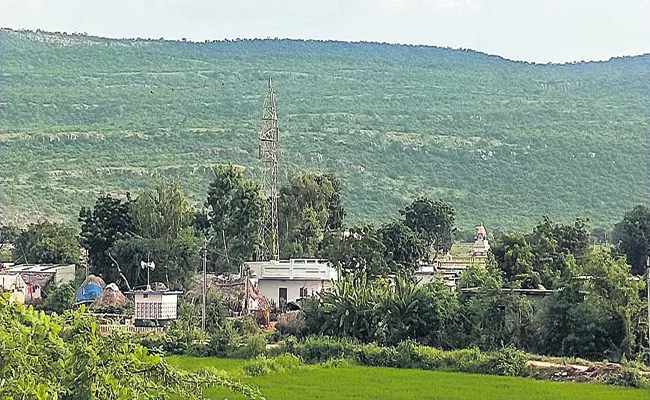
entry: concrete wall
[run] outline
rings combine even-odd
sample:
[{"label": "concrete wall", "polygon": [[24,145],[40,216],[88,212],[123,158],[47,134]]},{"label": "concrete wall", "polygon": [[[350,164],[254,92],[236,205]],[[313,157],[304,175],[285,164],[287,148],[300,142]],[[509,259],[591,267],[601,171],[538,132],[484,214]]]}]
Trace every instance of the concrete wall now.
[{"label": "concrete wall", "polygon": [[258,289],[263,296],[279,305],[279,288],[287,288],[287,301],[294,301],[302,297],[300,293],[300,288],[306,288],[308,297],[325,289],[331,289],[332,285],[332,282],[328,280],[307,280],[309,281],[290,280],[258,279]]},{"label": "concrete wall", "polygon": [[135,315],[136,319],[161,319],[159,320],[173,319],[177,319],[177,295],[165,295],[158,293],[147,293],[145,298],[145,294],[139,293],[135,295]]}]

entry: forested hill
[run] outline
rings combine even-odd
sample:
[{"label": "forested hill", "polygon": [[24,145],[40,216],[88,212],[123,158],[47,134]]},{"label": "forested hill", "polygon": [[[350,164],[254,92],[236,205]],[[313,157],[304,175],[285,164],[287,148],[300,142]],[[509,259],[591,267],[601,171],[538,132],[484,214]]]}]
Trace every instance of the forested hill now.
[{"label": "forested hill", "polygon": [[417,195],[441,197],[454,203],[462,227],[469,227],[481,220],[494,229],[529,227],[545,213],[558,221],[588,216],[594,225],[608,225],[619,219],[626,209],[649,198],[648,144],[650,104],[650,56],[615,59],[609,62],[562,65],[532,65],[474,52],[439,48],[378,44],[280,40],[256,40],[201,43],[105,39],[83,36],[2,30],[0,34],[0,112],[2,179],[5,213],[8,221],[23,221],[44,216],[75,221],[80,205],[90,205],[100,192],[136,192],[169,177],[177,177],[199,205],[204,199],[213,164],[229,162],[247,165],[250,176],[256,175],[257,139],[267,76],[272,75],[276,87],[281,131],[281,172],[283,177],[302,169],[334,172],[342,181],[344,200],[350,220],[384,220]]}]

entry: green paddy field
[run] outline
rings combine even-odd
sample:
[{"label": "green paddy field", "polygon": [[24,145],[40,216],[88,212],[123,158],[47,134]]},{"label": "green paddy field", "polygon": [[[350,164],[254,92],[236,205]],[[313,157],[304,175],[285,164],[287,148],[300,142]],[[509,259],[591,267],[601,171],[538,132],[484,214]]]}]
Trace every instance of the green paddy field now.
[{"label": "green paddy field", "polygon": [[[544,382],[530,379],[431,371],[352,366],[345,366],[337,368],[326,368],[318,366],[306,366],[299,370],[289,373],[273,373],[260,377],[245,377],[241,369],[245,360],[181,357],[168,357],[167,361],[172,365],[188,370],[198,370],[202,368],[211,367],[226,370],[234,376],[238,376],[244,382],[258,386],[267,399],[274,400],[325,399],[329,400],[348,399],[429,399],[462,400],[477,399],[494,400],[499,399],[556,400],[570,399],[587,400],[650,400],[650,389],[630,389],[593,384]],[[241,399],[244,398],[223,390],[216,389],[207,392],[210,399]]]}]

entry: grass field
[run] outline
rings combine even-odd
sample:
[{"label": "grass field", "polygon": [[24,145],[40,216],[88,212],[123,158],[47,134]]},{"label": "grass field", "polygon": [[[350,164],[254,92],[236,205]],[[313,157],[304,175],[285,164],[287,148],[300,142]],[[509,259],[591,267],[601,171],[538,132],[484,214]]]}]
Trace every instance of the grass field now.
[{"label": "grass field", "polygon": [[[267,399],[441,399],[449,400],[460,399],[510,399],[543,400],[582,399],[615,400],[650,399],[650,389],[629,389],[593,384],[561,383],[536,381],[531,379],[430,371],[350,366],[335,368],[325,368],[314,366],[308,366],[293,373],[272,373],[266,376],[253,378],[243,376],[242,381],[258,386]],[[187,370],[196,370],[207,367],[213,367],[226,370],[236,376],[242,376],[241,367],[245,361],[208,358],[168,357],[168,363]],[[242,398],[225,391],[213,390],[207,393],[212,398],[222,398],[227,396],[232,399]]]}]

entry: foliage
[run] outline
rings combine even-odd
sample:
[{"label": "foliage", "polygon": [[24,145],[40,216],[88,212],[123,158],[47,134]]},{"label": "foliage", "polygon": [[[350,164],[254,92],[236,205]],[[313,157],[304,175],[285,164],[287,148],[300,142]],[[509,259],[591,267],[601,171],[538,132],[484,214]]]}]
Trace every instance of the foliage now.
[{"label": "foliage", "polygon": [[646,267],[646,260],[650,252],[650,208],[645,205],[637,205],[630,211],[625,214],[622,220],[615,225],[612,236],[612,240],[619,252],[627,256],[627,261],[632,267],[632,273],[639,275],[643,274]]},{"label": "foliage", "polygon": [[212,386],[220,386],[244,394],[248,398],[262,398],[258,391],[229,379],[225,374],[211,371],[188,373],[171,368],[161,357],[149,355],[145,349],[136,345],[123,334],[102,335],[98,331],[95,322],[81,310],[60,316],[49,316],[0,297],[0,382],[0,397],[4,399],[18,398],[105,399],[109,398],[130,399],[165,399],[169,393],[175,393],[189,399],[202,399],[204,388]]},{"label": "foliage", "polygon": [[278,320],[275,327],[280,334],[283,335],[298,337],[302,337],[305,333],[307,329],[304,314],[300,312],[288,312],[278,316]]},{"label": "foliage", "polygon": [[330,174],[299,173],[292,176],[287,185],[281,188],[278,200],[279,224],[280,252],[281,258],[310,258],[315,257],[326,232],[342,228],[345,211],[341,203],[341,185],[334,175]]},{"label": "foliage", "polygon": [[[608,254],[598,253],[589,257],[583,269],[570,262],[572,272],[564,284],[564,288],[544,301],[533,321],[534,337],[533,351],[555,355],[580,357],[590,359],[601,359],[620,360],[624,355],[631,360],[635,337],[633,331],[638,331],[642,304],[639,294],[643,285],[630,279],[629,267],[621,260],[613,260]],[[591,277],[585,280],[578,279],[578,275]]]},{"label": "foliage", "polygon": [[529,288],[536,289],[541,281],[539,273],[533,270],[533,254],[531,246],[527,242],[523,234],[514,233],[501,236],[498,242],[489,249],[494,256],[495,261],[501,270],[505,280],[513,287]]},{"label": "foliage", "polygon": [[75,289],[70,283],[64,283],[56,287],[51,288],[45,300],[41,306],[42,310],[53,312],[60,314],[73,308],[75,304]]},{"label": "foliage", "polygon": [[419,262],[423,260],[427,254],[425,241],[402,221],[393,221],[392,223],[386,224],[380,229],[382,238],[382,242],[386,249],[386,258],[392,273],[400,273],[409,275],[415,272],[419,266]]},{"label": "foliage", "polygon": [[42,221],[35,224],[31,224],[14,241],[13,257],[16,263],[49,264],[60,264],[69,263],[76,264],[79,260],[80,255],[77,234],[73,228],[67,225],[54,222]]},{"label": "foliage", "polygon": [[277,372],[281,373],[294,371],[301,366],[301,362],[299,358],[291,354],[283,354],[273,358],[258,357],[252,360],[248,361],[243,365],[243,369],[246,374],[250,376],[261,376],[266,375],[272,372]]},{"label": "foliage", "polygon": [[288,40],[243,40],[197,43],[134,39],[116,40],[78,35],[2,30],[0,34],[3,56],[3,147],[2,170],[9,179],[4,183],[5,215],[10,222],[46,216],[71,220],[82,205],[91,205],[98,193],[112,193],[147,189],[170,177],[179,178],[193,201],[201,205],[214,163],[236,162],[246,165],[254,177],[259,171],[257,133],[268,71],[274,71],[281,128],[280,181],[300,170],[320,170],[334,173],[341,179],[342,196],[352,224],[371,216],[378,223],[394,218],[397,210],[421,195],[443,198],[456,206],[460,228],[472,229],[479,215],[494,228],[529,229],[543,212],[565,221],[582,214],[603,227],[615,222],[625,210],[648,199],[647,131],[650,94],[646,56],[613,59],[608,62],[542,65],[511,61],[472,51],[423,46]]},{"label": "foliage", "polygon": [[10,225],[6,225],[4,226],[0,226],[0,244],[7,244],[12,243],[21,235],[22,231],[19,227],[14,226]]},{"label": "foliage", "polygon": [[322,305],[307,304],[304,310],[306,331],[316,334],[322,334],[359,340],[363,342],[376,342],[384,344],[396,344],[403,340],[412,339],[430,345],[450,347],[449,336],[455,330],[455,315],[459,312],[457,300],[440,281],[435,281],[430,284],[422,286],[398,276],[390,284],[385,281],[372,281],[363,276],[348,276],[336,283],[334,291],[321,295]]},{"label": "foliage", "polygon": [[100,275],[106,282],[119,282],[120,278],[118,268],[111,259],[110,250],[118,240],[126,240],[134,235],[135,229],[130,209],[130,197],[126,201],[108,195],[98,197],[92,209],[83,207],[79,213],[79,221],[81,225],[81,245],[88,250],[88,261],[94,274]]},{"label": "foliage", "polygon": [[454,208],[448,203],[442,200],[434,200],[424,197],[420,197],[415,200],[400,212],[404,219],[404,224],[422,236],[429,250],[434,252],[434,259],[440,254],[446,253],[450,251],[453,241],[455,214]]},{"label": "foliage", "polygon": [[344,274],[363,275],[370,279],[387,275],[390,271],[386,258],[386,248],[382,242],[381,234],[373,225],[367,224],[352,227],[342,232],[331,232],[325,236],[322,246],[321,257],[326,258],[334,267],[338,269]]},{"label": "foliage", "polygon": [[220,166],[214,169],[214,179],[208,190],[208,195],[205,205],[208,210],[209,233],[212,237],[210,260],[212,270],[216,272],[236,271],[244,261],[250,261],[259,251],[262,244],[259,230],[264,213],[268,212],[266,203],[257,184],[251,180],[244,178],[242,171],[232,164],[225,166]]},{"label": "foliage", "polygon": [[534,271],[538,273],[542,284],[547,288],[555,288],[561,285],[561,280],[571,273],[567,268],[571,267],[567,262],[569,256],[580,264],[584,259],[589,247],[589,233],[586,228],[585,221],[577,219],[573,225],[553,223],[546,215],[539,224],[534,228],[532,233],[526,236],[526,241],[530,244],[533,255]]}]

